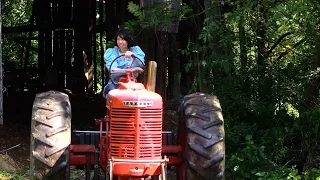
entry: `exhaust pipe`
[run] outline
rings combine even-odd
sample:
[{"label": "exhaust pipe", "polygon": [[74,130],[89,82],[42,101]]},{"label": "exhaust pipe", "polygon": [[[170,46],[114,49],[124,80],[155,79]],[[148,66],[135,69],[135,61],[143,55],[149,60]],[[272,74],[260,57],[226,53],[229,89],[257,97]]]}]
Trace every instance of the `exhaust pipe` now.
[{"label": "exhaust pipe", "polygon": [[155,92],[156,83],[156,79],[157,63],[154,61],[149,61],[148,68],[148,74],[147,85],[147,89],[148,91],[152,91]]}]

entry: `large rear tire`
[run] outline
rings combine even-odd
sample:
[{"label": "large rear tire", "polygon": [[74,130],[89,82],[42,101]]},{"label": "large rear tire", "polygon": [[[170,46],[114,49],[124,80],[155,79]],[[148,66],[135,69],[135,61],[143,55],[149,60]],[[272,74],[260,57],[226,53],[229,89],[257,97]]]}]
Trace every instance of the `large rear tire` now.
[{"label": "large rear tire", "polygon": [[225,160],[224,123],[221,106],[217,97],[201,93],[196,93],[185,96],[180,107],[180,121],[185,121],[179,124],[185,126],[180,128],[180,133],[179,141],[184,140],[182,147],[184,147],[184,152],[186,167],[185,175],[187,180],[217,180],[224,179]]},{"label": "large rear tire", "polygon": [[48,179],[53,180],[57,179],[61,180],[65,179],[69,179],[70,175],[69,158],[69,148],[71,141],[71,107],[68,96],[63,93],[55,91],[50,91],[37,94],[34,101],[32,112],[31,130],[30,151],[30,175],[31,179]]}]

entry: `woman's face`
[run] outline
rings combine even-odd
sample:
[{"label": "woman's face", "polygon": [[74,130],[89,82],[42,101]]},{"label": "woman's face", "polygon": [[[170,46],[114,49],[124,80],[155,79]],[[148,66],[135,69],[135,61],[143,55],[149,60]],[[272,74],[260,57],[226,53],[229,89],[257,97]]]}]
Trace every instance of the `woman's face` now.
[{"label": "woman's face", "polygon": [[120,49],[127,49],[128,47],[128,42],[124,39],[119,36],[117,36],[117,44]]}]

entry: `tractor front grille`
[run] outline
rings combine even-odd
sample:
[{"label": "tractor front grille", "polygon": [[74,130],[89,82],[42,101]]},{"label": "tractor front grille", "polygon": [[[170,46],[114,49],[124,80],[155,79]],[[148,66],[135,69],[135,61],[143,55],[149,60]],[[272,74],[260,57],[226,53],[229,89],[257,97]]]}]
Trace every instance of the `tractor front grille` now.
[{"label": "tractor front grille", "polygon": [[161,158],[162,132],[162,109],[128,109],[114,108],[111,110],[110,133],[110,151],[111,157],[118,158],[143,159],[148,159]]}]

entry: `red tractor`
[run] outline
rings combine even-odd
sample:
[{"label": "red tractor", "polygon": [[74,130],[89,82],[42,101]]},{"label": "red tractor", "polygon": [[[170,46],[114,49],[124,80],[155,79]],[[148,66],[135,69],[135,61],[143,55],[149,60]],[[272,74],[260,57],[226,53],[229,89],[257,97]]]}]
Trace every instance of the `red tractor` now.
[{"label": "red tractor", "polygon": [[220,105],[218,99],[214,96],[201,93],[196,93],[185,96],[179,108],[179,124],[176,141],[173,137],[173,132],[162,130],[163,124],[163,102],[161,96],[154,92],[156,63],[151,61],[148,70],[148,80],[146,85],[137,82],[130,68],[126,70],[126,77],[120,79],[119,88],[110,91],[107,97],[106,110],[106,117],[95,120],[101,131],[75,131],[83,142],[84,137],[89,137],[91,142],[71,144],[71,107],[68,95],[61,92],[51,91],[37,94],[33,106],[31,129],[30,162],[31,179],[70,179],[70,166],[85,167],[86,171],[86,179],[90,179],[90,169],[94,169],[93,179],[101,179],[99,169],[103,169],[104,179],[110,180],[158,179],[167,180],[167,170],[175,166],[177,180],[186,180],[201,179],[205,180],[224,179],[225,154],[224,139],[224,123]]}]

